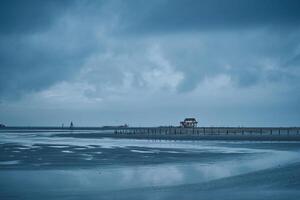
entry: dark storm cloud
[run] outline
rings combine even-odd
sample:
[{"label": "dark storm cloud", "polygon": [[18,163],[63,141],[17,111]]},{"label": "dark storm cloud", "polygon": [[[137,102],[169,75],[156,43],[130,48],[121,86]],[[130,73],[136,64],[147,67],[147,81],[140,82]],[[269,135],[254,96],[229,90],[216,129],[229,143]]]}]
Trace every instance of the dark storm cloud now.
[{"label": "dark storm cloud", "polygon": [[29,0],[24,1],[14,0],[9,0],[5,1],[1,1],[0,5],[0,34],[15,34],[32,33],[36,31],[40,31],[44,29],[48,29],[51,25],[55,19],[59,18],[60,16],[70,5],[72,1],[70,0],[62,0],[64,1],[56,0],[49,1]]},{"label": "dark storm cloud", "polygon": [[10,97],[15,98],[29,91],[38,91],[48,87],[58,81],[66,80],[74,74],[82,63],[84,59],[95,47],[87,35],[82,35],[84,30],[80,31],[80,27],[70,34],[67,26],[73,21],[65,22],[61,20],[76,9],[77,1],[71,1],[67,0],[63,1],[57,0],[44,1],[34,0],[26,1],[1,1],[0,14],[0,98]]},{"label": "dark storm cloud", "polygon": [[[178,68],[185,73],[185,79],[179,87],[179,91],[190,91],[194,89],[204,77],[221,73],[229,73],[238,86],[245,87],[251,86],[264,81],[288,81],[293,80],[299,75],[293,75],[291,71],[278,69],[270,70],[264,70],[261,63],[257,63],[259,59],[266,59],[275,60],[279,68],[284,68],[286,62],[293,62],[290,56],[294,56],[297,52],[300,39],[298,35],[300,24],[300,1],[294,0],[283,1],[279,0],[232,0],[228,1],[212,0],[188,0],[186,1],[166,0],[160,1],[132,1],[128,4],[123,2],[123,8],[120,12],[121,20],[119,32],[121,35],[142,37],[190,33],[196,33],[193,35],[187,36],[196,38],[204,34],[211,35],[210,41],[215,37],[215,42],[211,42],[208,46],[209,49],[205,52],[198,49],[193,49],[188,46],[180,47],[177,52],[169,57]],[[227,60],[224,64],[229,64],[232,68],[229,70],[224,70],[217,61],[220,58]],[[259,34],[256,38],[242,36],[251,32],[255,35],[255,30],[265,30],[265,34]],[[231,35],[236,38],[226,38],[226,32],[237,32]],[[229,42],[222,42],[227,39],[243,45],[233,45]],[[173,43],[178,43],[184,36]],[[168,51],[174,52],[168,48],[167,53],[171,55]],[[221,34],[215,36],[218,31]],[[174,49],[178,48],[174,44]],[[296,63],[296,68],[300,65]]]},{"label": "dark storm cloud", "polygon": [[127,31],[145,32],[149,33],[158,32],[197,30],[227,29],[246,28],[256,28],[260,26],[267,26],[280,28],[299,26],[300,20],[300,2],[297,0],[289,0],[285,1],[279,0],[232,0],[228,1],[216,0],[188,0],[184,1],[176,0],[163,0],[161,1],[137,1],[128,5],[126,10],[123,11],[124,19],[127,19],[128,26],[125,25]]},{"label": "dark storm cloud", "polygon": [[[55,68],[55,66],[64,64],[64,58],[60,59],[52,54],[49,54],[49,50],[38,47],[34,47],[28,40],[27,36],[33,34],[48,30],[56,20],[62,15],[64,10],[71,1],[40,1],[36,0],[20,1],[11,0],[13,1],[1,1],[0,12],[0,67],[1,71],[0,76],[0,97],[7,96],[14,96],[24,89],[25,90],[32,88],[42,88],[49,83],[52,83],[56,78],[47,74],[51,68]],[[58,79],[61,73],[57,73]],[[60,60],[63,63],[56,63]]]},{"label": "dark storm cloud", "polygon": [[[50,46],[48,48],[43,46],[36,46],[32,44],[14,37],[10,38],[5,38],[2,37],[0,42],[1,46],[0,51],[0,63],[1,67],[0,80],[0,97],[16,97],[24,92],[33,91],[37,91],[46,87],[60,80],[64,80],[71,76],[73,72],[73,69],[80,65],[82,61],[80,60],[85,53],[86,49],[76,50],[69,52],[65,52],[65,49],[54,48]],[[63,42],[63,38],[56,38],[55,42],[59,43]],[[57,46],[61,46],[58,43]]]}]

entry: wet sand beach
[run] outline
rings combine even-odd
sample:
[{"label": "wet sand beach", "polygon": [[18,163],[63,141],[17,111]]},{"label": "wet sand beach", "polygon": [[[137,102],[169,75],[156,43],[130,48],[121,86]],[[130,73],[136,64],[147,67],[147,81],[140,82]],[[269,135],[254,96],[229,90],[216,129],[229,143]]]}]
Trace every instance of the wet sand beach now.
[{"label": "wet sand beach", "polygon": [[[300,199],[300,176],[300,142],[280,141],[205,140],[162,140],[107,137],[107,135],[115,135],[110,132],[101,132],[102,137],[90,137],[95,134],[95,130],[90,130],[67,133],[63,131],[31,131],[30,129],[23,132],[19,130],[6,132],[2,130],[0,136],[0,199],[7,199],[196,199]],[[84,135],[89,137],[78,137]]]}]

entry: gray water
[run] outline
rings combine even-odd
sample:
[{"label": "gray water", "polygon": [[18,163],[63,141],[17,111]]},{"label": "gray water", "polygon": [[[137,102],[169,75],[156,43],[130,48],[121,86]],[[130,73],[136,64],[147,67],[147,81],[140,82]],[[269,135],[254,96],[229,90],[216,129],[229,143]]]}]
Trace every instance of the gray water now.
[{"label": "gray water", "polygon": [[[254,174],[265,170],[270,180],[269,183],[264,183],[264,189],[259,190],[251,185],[250,189],[239,190],[241,195],[233,196],[229,199],[239,198],[249,196],[250,191],[265,191],[266,184],[268,193],[261,193],[262,199],[274,198],[299,197],[298,188],[287,189],[283,184],[275,187],[271,187],[275,180],[280,183],[289,183],[289,175],[281,176],[279,180],[274,174],[274,181],[267,170],[274,169],[280,172],[287,166],[297,165],[300,161],[299,151],[300,143],[296,142],[261,142],[239,141],[232,142],[228,141],[185,141],[145,140],[102,138],[93,139],[66,137],[58,137],[54,135],[61,132],[45,131],[28,131],[17,130],[8,132],[3,129],[0,134],[0,199],[75,199],[135,199],[146,198],[169,199],[183,198],[192,199],[200,193],[204,199],[208,195],[213,196],[220,193],[214,198],[219,198],[228,191],[228,187],[221,187],[214,189],[214,185],[218,185],[221,180],[232,184],[229,188],[231,190],[242,185],[232,182],[233,178],[254,173],[250,178],[263,176]],[[201,187],[206,187],[208,183],[210,191],[202,191]],[[88,134],[96,131],[84,130],[79,132]],[[247,178],[242,182],[247,184]],[[192,189],[199,186],[201,189]]]}]

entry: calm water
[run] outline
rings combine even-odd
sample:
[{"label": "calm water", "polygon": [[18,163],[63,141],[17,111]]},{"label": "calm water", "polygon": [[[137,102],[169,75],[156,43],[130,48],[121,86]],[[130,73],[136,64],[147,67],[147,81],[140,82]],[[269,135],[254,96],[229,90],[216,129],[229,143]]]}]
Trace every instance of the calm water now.
[{"label": "calm water", "polygon": [[[242,141],[238,142],[220,141],[172,141],[121,139],[103,138],[93,139],[66,137],[57,137],[56,134],[67,133],[48,130],[17,130],[9,131],[1,130],[0,137],[0,199],[121,199],[176,199],[183,198],[192,199],[196,196],[205,198],[209,197],[219,199],[228,199],[252,197],[267,199],[277,198],[282,199],[299,197],[298,177],[297,172],[300,159],[300,142],[252,142]],[[95,131],[90,130],[86,131],[77,131],[88,134]],[[293,168],[286,171],[286,167]],[[71,134],[77,134],[74,130]],[[287,171],[291,173],[283,174]],[[239,193],[234,192],[238,189]]]}]

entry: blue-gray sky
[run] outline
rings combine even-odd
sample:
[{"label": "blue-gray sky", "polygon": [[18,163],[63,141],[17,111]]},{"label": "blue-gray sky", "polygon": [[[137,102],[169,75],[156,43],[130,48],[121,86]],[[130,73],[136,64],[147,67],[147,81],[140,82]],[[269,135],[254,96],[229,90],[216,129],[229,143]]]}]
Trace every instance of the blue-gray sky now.
[{"label": "blue-gray sky", "polygon": [[9,125],[54,125],[67,124],[72,120],[77,126],[96,126],[128,123],[133,126],[176,125],[185,117],[196,117],[202,126],[296,126],[300,124],[300,2],[296,0],[173,0],[90,1],[86,0],[76,1],[41,1],[37,0],[17,1],[1,1],[0,12],[0,122]]}]

